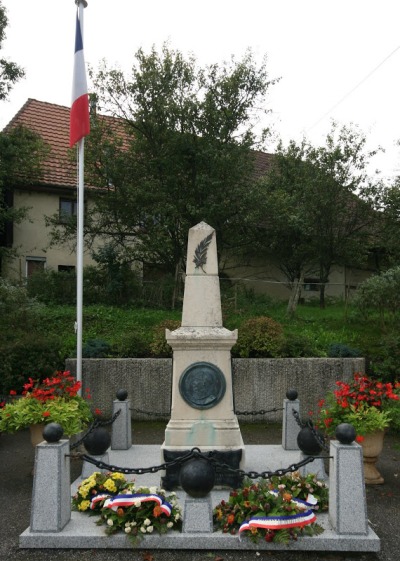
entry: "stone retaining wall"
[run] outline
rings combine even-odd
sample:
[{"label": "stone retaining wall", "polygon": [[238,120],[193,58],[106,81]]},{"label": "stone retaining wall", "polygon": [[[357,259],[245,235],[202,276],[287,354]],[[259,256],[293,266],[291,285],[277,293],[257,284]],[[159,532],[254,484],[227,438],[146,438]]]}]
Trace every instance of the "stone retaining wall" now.
[{"label": "stone retaining wall", "polygon": [[[361,358],[347,359],[337,358],[287,358],[283,359],[233,359],[232,364],[235,411],[258,411],[281,407],[287,390],[292,388],[298,390],[302,416],[306,417],[309,411],[316,411],[318,402],[329,391],[334,390],[336,380],[350,380],[354,372],[365,372],[365,361]],[[132,409],[132,420],[169,420],[172,383],[172,359],[84,359],[82,366],[83,387],[91,390],[93,406],[100,408],[107,417],[112,414],[112,402],[118,389],[123,388],[128,391]],[[263,415],[239,415],[239,420],[248,422],[281,421],[282,411]],[[76,360],[70,358],[66,363],[66,369],[76,374]]]}]

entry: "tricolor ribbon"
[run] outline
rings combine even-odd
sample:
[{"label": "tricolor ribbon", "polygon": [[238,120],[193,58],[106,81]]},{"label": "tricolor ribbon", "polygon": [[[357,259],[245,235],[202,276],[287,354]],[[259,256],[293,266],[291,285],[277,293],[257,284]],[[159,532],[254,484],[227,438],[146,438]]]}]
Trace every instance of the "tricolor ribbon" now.
[{"label": "tricolor ribbon", "polygon": [[249,530],[252,528],[259,528],[275,530],[297,527],[303,527],[316,521],[316,514],[311,510],[307,510],[307,511],[293,515],[264,517],[255,517],[242,523],[239,529],[239,536],[242,531]]},{"label": "tricolor ribbon", "polygon": [[[127,507],[134,506],[140,502],[140,503],[152,501],[158,504],[165,515],[169,517],[173,507],[160,496],[155,494],[144,494],[138,493],[136,494],[125,494],[117,495],[113,497],[108,497],[105,501],[103,507],[106,508],[110,508],[115,511],[120,507]],[[102,500],[101,498],[97,500]],[[93,498],[95,499],[98,497]]]},{"label": "tricolor ribbon", "polygon": [[90,508],[91,510],[95,510],[99,502],[105,500],[111,496],[108,494],[96,494],[91,500]]}]

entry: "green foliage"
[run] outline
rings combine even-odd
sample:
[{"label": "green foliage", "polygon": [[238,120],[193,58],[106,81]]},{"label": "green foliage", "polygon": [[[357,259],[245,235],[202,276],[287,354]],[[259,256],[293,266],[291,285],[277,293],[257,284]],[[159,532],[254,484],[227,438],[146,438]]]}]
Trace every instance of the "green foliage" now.
[{"label": "green foliage", "polygon": [[328,357],[332,357],[349,358],[361,357],[362,353],[357,349],[352,348],[347,345],[340,343],[334,343],[329,346],[328,351]]},{"label": "green foliage", "polygon": [[385,320],[391,317],[399,319],[400,305],[400,265],[385,271],[378,275],[374,275],[365,280],[358,288],[354,301],[354,305],[363,313],[364,317],[369,317],[372,312],[379,312],[382,324],[384,324]]},{"label": "green foliage", "polygon": [[82,354],[83,358],[104,358],[110,356],[111,347],[108,343],[100,339],[88,339],[82,349]]},{"label": "green foliage", "polygon": [[316,343],[309,335],[302,333],[292,333],[290,332],[286,334],[284,344],[282,348],[282,356],[287,357],[299,358],[300,357],[318,357],[322,356],[322,350],[318,347]]},{"label": "green foliage", "polygon": [[177,320],[165,320],[159,324],[154,327],[152,341],[150,347],[151,352],[153,356],[160,357],[172,357],[172,350],[170,346],[166,341],[165,332],[167,328],[171,331],[175,330],[179,328],[181,324],[181,322]]},{"label": "green foliage", "polygon": [[396,330],[396,332],[381,336],[376,346],[369,352],[369,367],[375,375],[387,382],[393,382],[399,378],[400,366],[400,337]]},{"label": "green foliage", "polygon": [[63,368],[65,358],[61,352],[61,339],[54,334],[43,336],[36,333],[21,333],[15,340],[0,344],[0,394],[8,394],[11,389],[22,391],[23,386],[28,380],[28,378],[34,376],[42,379],[51,375],[55,370]]},{"label": "green foliage", "polygon": [[274,358],[282,356],[282,350],[285,342],[285,338],[282,325],[269,317],[257,317],[246,321],[240,326],[238,340],[232,350],[233,353],[238,355],[243,358],[252,357],[267,357]]},{"label": "green foliage", "polygon": [[73,305],[76,301],[76,276],[74,271],[68,272],[58,272],[48,269],[35,272],[28,278],[27,285],[28,294],[32,297],[46,304],[55,305]]},{"label": "green foliage", "polygon": [[[24,77],[25,73],[24,70],[15,63],[4,58],[0,58],[0,100],[6,100],[12,88],[17,81]],[[8,20],[5,7],[0,3],[0,49],[3,49],[3,43],[6,37],[6,28],[8,24]]]}]

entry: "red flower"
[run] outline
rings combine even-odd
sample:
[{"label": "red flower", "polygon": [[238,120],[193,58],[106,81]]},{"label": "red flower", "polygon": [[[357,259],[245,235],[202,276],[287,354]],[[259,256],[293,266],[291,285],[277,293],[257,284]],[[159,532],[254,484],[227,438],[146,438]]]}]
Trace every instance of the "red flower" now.
[{"label": "red flower", "polygon": [[42,414],[43,417],[48,417],[50,416],[50,412],[48,411],[44,411]]},{"label": "red flower", "polygon": [[10,390],[9,394],[12,395],[17,395],[17,392],[14,390]]},{"label": "red flower", "polygon": [[230,525],[234,523],[235,519],[235,515],[232,513],[228,515],[227,519],[227,523]]},{"label": "red flower", "polygon": [[361,435],[357,435],[356,438],[356,442],[360,443],[364,441],[365,437]]}]

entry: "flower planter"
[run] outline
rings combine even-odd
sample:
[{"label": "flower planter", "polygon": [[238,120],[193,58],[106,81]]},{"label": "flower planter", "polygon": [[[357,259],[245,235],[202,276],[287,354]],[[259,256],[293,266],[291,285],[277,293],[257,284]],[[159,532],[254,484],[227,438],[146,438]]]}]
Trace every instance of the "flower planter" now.
[{"label": "flower planter", "polygon": [[42,442],[44,440],[43,436],[43,432],[45,425],[44,423],[37,423],[39,424],[34,424],[29,426],[30,432],[30,438],[31,442],[34,447],[38,444]]},{"label": "flower planter", "polygon": [[364,440],[360,443],[362,447],[363,451],[364,474],[365,484],[384,484],[384,479],[376,467],[376,463],[383,448],[384,431],[376,431],[376,432],[365,435]]}]

